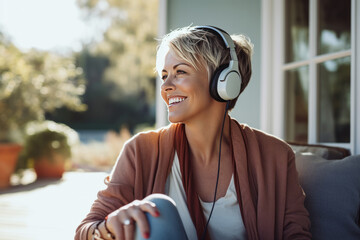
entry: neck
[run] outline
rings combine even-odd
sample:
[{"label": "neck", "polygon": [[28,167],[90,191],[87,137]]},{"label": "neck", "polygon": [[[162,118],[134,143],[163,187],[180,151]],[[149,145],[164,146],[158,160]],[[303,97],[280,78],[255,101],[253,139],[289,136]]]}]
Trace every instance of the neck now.
[{"label": "neck", "polygon": [[[207,119],[203,121],[194,122],[185,124],[185,130],[187,138],[193,158],[197,161],[201,161],[202,164],[209,165],[218,159],[217,157],[219,152],[219,146],[221,135],[221,130],[223,122],[224,116],[224,108],[221,114],[215,114],[211,119]],[[222,139],[222,150],[229,146],[229,140],[230,121],[230,117],[227,115],[225,119],[223,134]]]}]

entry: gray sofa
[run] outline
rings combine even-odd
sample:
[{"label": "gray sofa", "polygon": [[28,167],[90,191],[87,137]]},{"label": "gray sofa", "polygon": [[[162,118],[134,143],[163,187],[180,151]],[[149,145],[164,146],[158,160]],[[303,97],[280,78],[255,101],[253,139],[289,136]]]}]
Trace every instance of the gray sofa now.
[{"label": "gray sofa", "polygon": [[309,145],[290,143],[295,153],[296,159],[296,164],[299,175],[299,179],[306,195],[305,206],[308,209],[312,226],[311,231],[315,240],[337,240],[342,239],[347,240],[360,239],[360,221],[359,217],[360,209],[360,155],[351,156],[349,151],[345,149],[318,145]]}]

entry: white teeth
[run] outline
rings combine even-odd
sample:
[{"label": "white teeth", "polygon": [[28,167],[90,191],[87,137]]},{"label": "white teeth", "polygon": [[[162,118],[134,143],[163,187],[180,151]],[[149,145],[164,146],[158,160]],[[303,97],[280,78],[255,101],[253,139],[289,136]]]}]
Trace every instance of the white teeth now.
[{"label": "white teeth", "polygon": [[169,104],[178,103],[183,101],[184,99],[185,101],[185,98],[179,97],[173,97],[175,98],[170,98],[169,100]]}]

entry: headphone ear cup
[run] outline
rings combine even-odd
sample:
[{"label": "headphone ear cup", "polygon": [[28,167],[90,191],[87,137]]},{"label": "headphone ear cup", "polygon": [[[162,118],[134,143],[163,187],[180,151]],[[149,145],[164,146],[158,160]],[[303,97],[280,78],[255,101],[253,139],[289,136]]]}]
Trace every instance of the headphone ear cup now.
[{"label": "headphone ear cup", "polygon": [[218,91],[218,83],[221,72],[228,67],[228,64],[224,64],[220,66],[214,71],[214,72],[212,77],[210,81],[210,89],[209,87],[210,95],[217,101],[222,102],[226,102],[226,100],[222,99],[219,94]]}]

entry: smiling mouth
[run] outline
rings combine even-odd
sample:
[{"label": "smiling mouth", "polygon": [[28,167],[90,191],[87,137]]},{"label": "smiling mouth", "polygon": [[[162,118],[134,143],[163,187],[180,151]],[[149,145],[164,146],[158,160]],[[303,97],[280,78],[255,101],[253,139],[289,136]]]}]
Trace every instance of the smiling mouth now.
[{"label": "smiling mouth", "polygon": [[173,97],[175,98],[170,98],[169,101],[169,107],[180,103],[186,99],[186,97]]}]

